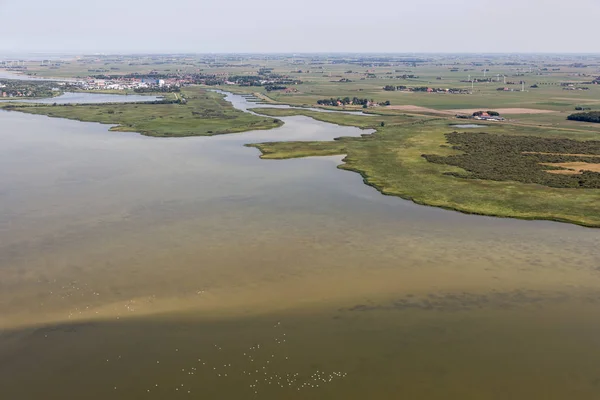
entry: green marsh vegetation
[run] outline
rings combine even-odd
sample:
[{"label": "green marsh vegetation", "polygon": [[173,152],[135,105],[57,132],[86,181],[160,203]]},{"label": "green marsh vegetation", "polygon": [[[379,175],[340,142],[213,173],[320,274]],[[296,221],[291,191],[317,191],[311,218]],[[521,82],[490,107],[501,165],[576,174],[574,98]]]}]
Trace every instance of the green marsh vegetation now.
[{"label": "green marsh vegetation", "polygon": [[[506,143],[510,143],[513,157],[525,161],[518,165],[527,169],[519,171],[520,176],[546,174],[549,183],[565,180],[564,185],[543,186],[530,180],[525,183],[508,180],[491,180],[489,174],[484,177],[477,175],[464,179],[468,172],[459,166],[429,162],[423,155],[440,160],[463,153],[453,147],[445,135],[452,132],[452,119],[403,115],[356,116],[344,114],[312,112],[308,110],[266,109],[255,110],[275,118],[290,115],[304,115],[328,122],[377,130],[373,134],[355,138],[348,137],[326,142],[276,142],[249,145],[259,149],[265,159],[280,159],[320,155],[345,154],[344,163],[339,168],[358,172],[363,176],[365,183],[375,187],[384,194],[398,196],[418,203],[470,213],[504,217],[515,217],[525,219],[543,219],[569,222],[587,226],[600,227],[600,192],[596,188],[597,176],[588,174],[562,178],[544,171],[552,168],[541,166],[537,162],[551,162],[580,157],[545,155],[523,155],[519,151],[558,153],[580,151],[591,155],[598,154],[597,142],[575,142],[582,140],[592,140],[598,136],[595,132],[542,128],[509,124],[489,125],[489,130],[500,136],[487,135],[486,138],[501,137],[491,152],[505,152]],[[478,154],[462,157],[482,164],[480,169],[493,171],[497,167],[506,179],[510,176],[513,159],[499,155],[493,158]],[[577,185],[582,176],[591,177],[588,184]],[[464,141],[471,139],[474,134],[465,134]],[[478,142],[485,147],[486,140]]]},{"label": "green marsh vegetation", "polygon": [[151,103],[101,104],[69,105],[42,105],[0,104],[0,108],[29,113],[90,122],[97,122],[118,125],[110,129],[115,131],[138,132],[146,136],[163,137],[207,136],[213,135],[274,128],[282,125],[282,121],[259,117],[237,110],[219,94],[196,87],[188,87],[182,91],[185,102],[171,101]]},{"label": "green marsh vegetation", "polygon": [[463,133],[453,132],[446,135],[447,142],[453,145],[453,149],[463,152],[462,154],[443,156],[427,154],[422,156],[430,162],[458,166],[469,173],[459,173],[453,172],[448,174],[462,178],[504,181],[516,181],[526,183],[534,183],[546,186],[561,188],[577,188],[600,189],[600,172],[585,171],[580,174],[556,174],[561,168],[546,165],[573,162],[595,164],[600,163],[600,141],[578,141],[569,139],[549,138],[544,138],[532,136],[515,136],[468,132]]}]

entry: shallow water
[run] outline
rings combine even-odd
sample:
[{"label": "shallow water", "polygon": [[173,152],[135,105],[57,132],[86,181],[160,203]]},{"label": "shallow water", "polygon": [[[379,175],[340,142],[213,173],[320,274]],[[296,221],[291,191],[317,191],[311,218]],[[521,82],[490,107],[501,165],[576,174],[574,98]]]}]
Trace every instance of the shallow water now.
[{"label": "shallow water", "polygon": [[359,175],[335,168],[342,156],[278,161],[259,160],[257,151],[242,144],[275,140],[324,140],[367,133],[358,129],[322,123],[303,117],[282,118],[286,124],[280,129],[204,138],[157,139],[135,134],[108,132],[108,126],[0,111],[0,386],[10,399],[67,398],[107,399],[199,397],[207,398],[308,399],[420,398],[429,399],[590,399],[600,391],[600,272],[599,231],[566,224],[471,216],[419,205],[382,194],[363,184]]}]

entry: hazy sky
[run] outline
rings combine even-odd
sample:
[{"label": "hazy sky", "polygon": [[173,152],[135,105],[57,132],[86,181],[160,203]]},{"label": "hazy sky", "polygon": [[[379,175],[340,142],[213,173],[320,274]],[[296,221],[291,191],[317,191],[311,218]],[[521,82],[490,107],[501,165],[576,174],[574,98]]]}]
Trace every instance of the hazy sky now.
[{"label": "hazy sky", "polygon": [[199,52],[527,52],[600,52],[598,41],[600,34],[600,0],[372,0],[299,0],[295,1],[277,0],[106,0],[96,1],[74,0],[0,0],[0,52]]}]

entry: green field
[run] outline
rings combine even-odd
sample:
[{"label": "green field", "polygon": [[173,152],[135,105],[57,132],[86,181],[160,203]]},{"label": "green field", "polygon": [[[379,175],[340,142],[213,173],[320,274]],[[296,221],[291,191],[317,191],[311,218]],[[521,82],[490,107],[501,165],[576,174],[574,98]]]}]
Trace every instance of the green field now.
[{"label": "green field", "polygon": [[195,87],[188,87],[182,93],[187,101],[185,104],[138,104],[132,103],[122,104],[64,105],[30,105],[0,104],[0,108],[11,109],[17,111],[54,117],[117,125],[110,129],[114,131],[136,132],[149,136],[164,137],[206,136],[255,130],[276,128],[282,125],[281,121],[270,118],[262,118],[234,109],[231,104],[223,99],[223,95]]}]

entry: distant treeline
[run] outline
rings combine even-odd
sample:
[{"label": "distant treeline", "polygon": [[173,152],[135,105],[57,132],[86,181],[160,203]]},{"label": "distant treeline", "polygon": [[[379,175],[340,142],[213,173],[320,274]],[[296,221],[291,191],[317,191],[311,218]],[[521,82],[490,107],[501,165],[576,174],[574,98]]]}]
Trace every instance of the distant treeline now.
[{"label": "distant treeline", "polygon": [[288,88],[286,86],[276,85],[266,85],[265,88],[267,91],[268,92],[279,90],[284,90]]},{"label": "distant treeline", "polygon": [[585,112],[572,114],[568,116],[568,120],[580,121],[587,122],[600,123],[600,111],[592,111],[590,112]]},{"label": "distant treeline", "polygon": [[500,116],[499,112],[495,111],[491,111],[489,110],[487,111],[478,111],[473,113],[472,115],[475,116],[481,116],[485,113],[486,113],[490,116]]},{"label": "distant treeline", "polygon": [[180,88],[175,86],[170,86],[168,87],[154,87],[140,88],[136,88],[135,87],[134,92],[139,93],[176,93],[180,92]]},{"label": "distant treeline", "polygon": [[386,91],[404,91],[421,92],[425,92],[432,91],[438,93],[454,93],[452,94],[461,93],[468,93],[468,91],[464,89],[456,88],[445,89],[443,88],[431,88],[427,86],[414,87],[410,87],[403,85],[387,85],[382,88]]},{"label": "distant treeline", "polygon": [[[240,76],[232,76],[227,79],[228,82],[233,82],[241,86],[267,86],[301,84],[302,81],[289,78],[281,75],[275,74],[271,74],[267,76],[248,76],[244,75]],[[225,79],[222,80],[225,82]]]},{"label": "distant treeline", "polygon": [[364,98],[360,98],[354,97],[351,99],[348,97],[341,98],[337,97],[339,98],[334,98],[318,100],[317,103],[319,105],[333,106],[344,105],[342,106],[349,105],[360,105],[366,108],[369,104],[390,105],[390,101],[388,100],[384,102],[376,103],[372,100]]},{"label": "distant treeline", "polygon": [[351,99],[348,97],[341,98],[337,97],[339,98],[334,98],[319,100],[318,99],[317,104],[321,105],[334,106],[338,106],[339,104],[344,105],[363,105],[365,106],[369,104],[369,99],[363,99],[355,97]]}]

